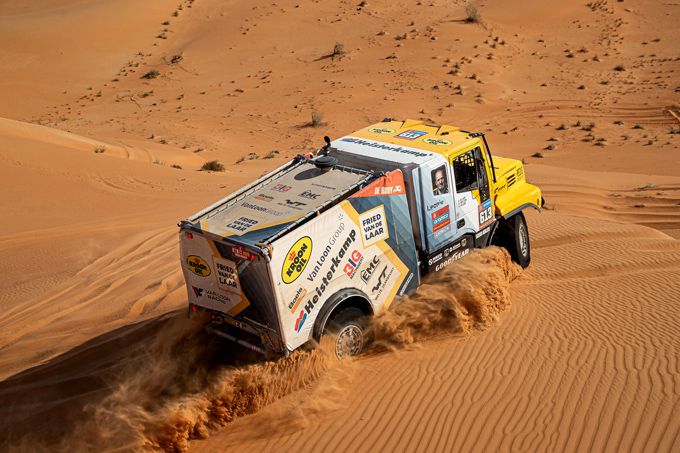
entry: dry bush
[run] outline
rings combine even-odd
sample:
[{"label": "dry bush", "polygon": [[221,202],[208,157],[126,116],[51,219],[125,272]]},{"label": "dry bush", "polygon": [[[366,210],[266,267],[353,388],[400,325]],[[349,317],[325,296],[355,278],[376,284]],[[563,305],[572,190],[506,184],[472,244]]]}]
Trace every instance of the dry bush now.
[{"label": "dry bush", "polygon": [[465,22],[470,23],[481,23],[481,16],[476,6],[470,3],[467,3],[465,8],[466,14]]},{"label": "dry bush", "polygon": [[104,153],[106,151],[106,147],[101,145],[95,147],[94,152],[98,154],[100,153]]},{"label": "dry bush", "polygon": [[140,77],[143,79],[153,79],[157,78],[160,74],[160,72],[158,70],[154,69],[149,71],[142,76]]},{"label": "dry bush", "polygon": [[335,56],[339,56],[343,54],[344,54],[344,44],[337,42],[336,41],[333,51],[331,55],[334,59]]},{"label": "dry bush", "polygon": [[217,171],[221,172],[225,171],[225,168],[223,164],[216,160],[211,160],[213,161],[208,161],[204,163],[200,170],[203,171]]},{"label": "dry bush", "polygon": [[314,128],[321,126],[323,123],[323,114],[319,111],[317,109],[313,109],[311,113],[311,120],[309,124],[312,127],[316,127]]}]

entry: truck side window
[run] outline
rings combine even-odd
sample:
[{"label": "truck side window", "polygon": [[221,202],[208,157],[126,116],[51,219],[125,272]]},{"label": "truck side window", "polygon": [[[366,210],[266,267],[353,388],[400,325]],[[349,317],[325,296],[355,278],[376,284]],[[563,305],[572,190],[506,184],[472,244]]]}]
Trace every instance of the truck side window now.
[{"label": "truck side window", "polygon": [[476,164],[475,162],[474,149],[458,156],[453,159],[453,168],[456,188],[457,192],[464,192],[478,189],[478,182]]},{"label": "truck side window", "polygon": [[433,195],[443,195],[449,192],[448,184],[448,180],[445,166],[443,165],[431,171],[432,187]]}]

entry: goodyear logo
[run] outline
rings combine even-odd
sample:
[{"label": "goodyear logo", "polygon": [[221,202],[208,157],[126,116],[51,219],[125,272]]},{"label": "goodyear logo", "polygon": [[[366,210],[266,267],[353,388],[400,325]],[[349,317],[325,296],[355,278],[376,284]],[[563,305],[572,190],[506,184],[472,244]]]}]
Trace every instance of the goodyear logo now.
[{"label": "goodyear logo", "polygon": [[209,276],[211,272],[210,268],[207,262],[200,257],[195,255],[191,255],[187,257],[187,261],[188,269],[192,271],[195,274],[202,277]]},{"label": "goodyear logo", "polygon": [[310,237],[306,236],[299,239],[290,249],[287,254],[282,267],[282,279],[287,285],[293,282],[301,275],[309,261],[312,250],[312,241]]},{"label": "goodyear logo", "polygon": [[452,144],[452,142],[448,140],[444,139],[437,138],[433,138],[429,137],[431,138],[424,138],[423,141],[424,142],[431,145],[440,146],[447,146]]},{"label": "goodyear logo", "polygon": [[395,130],[390,128],[370,128],[368,131],[372,133],[379,134],[391,134],[395,132]]}]

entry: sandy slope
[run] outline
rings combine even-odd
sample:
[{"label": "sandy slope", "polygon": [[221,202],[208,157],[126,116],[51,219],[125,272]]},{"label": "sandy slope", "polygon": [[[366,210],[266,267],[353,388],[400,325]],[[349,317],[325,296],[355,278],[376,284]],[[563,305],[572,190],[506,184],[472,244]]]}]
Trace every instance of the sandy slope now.
[{"label": "sandy slope", "polygon": [[[176,446],[203,451],[243,450],[574,451],[677,451],[680,447],[678,323],[680,296],[680,160],[678,156],[680,58],[677,48],[680,4],[651,1],[486,1],[478,4],[483,24],[464,24],[464,2],[264,2],[220,1],[39,0],[0,2],[0,178],[3,182],[0,227],[0,447],[86,449]],[[525,159],[527,176],[544,190],[548,209],[529,216],[534,255],[531,267],[513,281],[502,261],[466,261],[450,279],[421,292],[421,303],[447,291],[460,323],[441,323],[437,312],[408,304],[381,326],[393,326],[392,351],[375,351],[349,365],[338,365],[320,353],[277,364],[246,365],[253,357],[191,332],[181,313],[187,300],[177,260],[175,222],[303,150],[318,147],[322,136],[346,132],[386,116],[422,118],[486,131],[495,154]],[[193,171],[212,158],[227,164],[225,174]],[[485,315],[478,319],[459,304],[468,299]],[[312,110],[323,114],[323,127],[309,127]],[[344,44],[341,55],[330,56],[336,42]],[[456,284],[461,279],[482,292]],[[157,78],[140,78],[155,69]]]}]

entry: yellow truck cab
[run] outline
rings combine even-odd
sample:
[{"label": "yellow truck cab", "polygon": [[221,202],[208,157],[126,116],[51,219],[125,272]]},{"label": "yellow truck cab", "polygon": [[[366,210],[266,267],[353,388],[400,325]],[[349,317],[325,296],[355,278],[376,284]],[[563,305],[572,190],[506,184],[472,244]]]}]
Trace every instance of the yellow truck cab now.
[{"label": "yellow truck cab", "polygon": [[483,134],[470,132],[448,125],[437,126],[414,120],[398,121],[388,119],[332,141],[325,136],[326,146],[307,156],[300,156],[179,223],[180,255],[191,315],[205,318],[208,331],[264,354],[285,355],[307,343],[320,340],[323,335],[332,336],[338,357],[360,354],[365,345],[366,319],[389,308],[399,297],[417,290],[427,273],[441,272],[474,249],[494,244],[507,248],[515,262],[525,267],[530,263],[529,233],[522,210],[528,207],[540,209],[544,203],[539,188],[526,182],[522,162],[491,155]]},{"label": "yellow truck cab", "polygon": [[416,244],[425,265],[424,271],[440,270],[453,261],[449,256],[457,257],[467,253],[466,248],[487,246],[492,243],[506,247],[515,261],[526,268],[530,261],[528,231],[522,210],[528,207],[540,209],[543,205],[540,188],[526,182],[523,165],[519,160],[492,156],[483,133],[473,133],[448,125],[429,125],[417,120],[396,121],[386,118],[383,122],[369,126],[333,141],[328,149],[330,155],[337,157],[341,164],[359,168],[384,171],[398,168],[404,175]]}]

